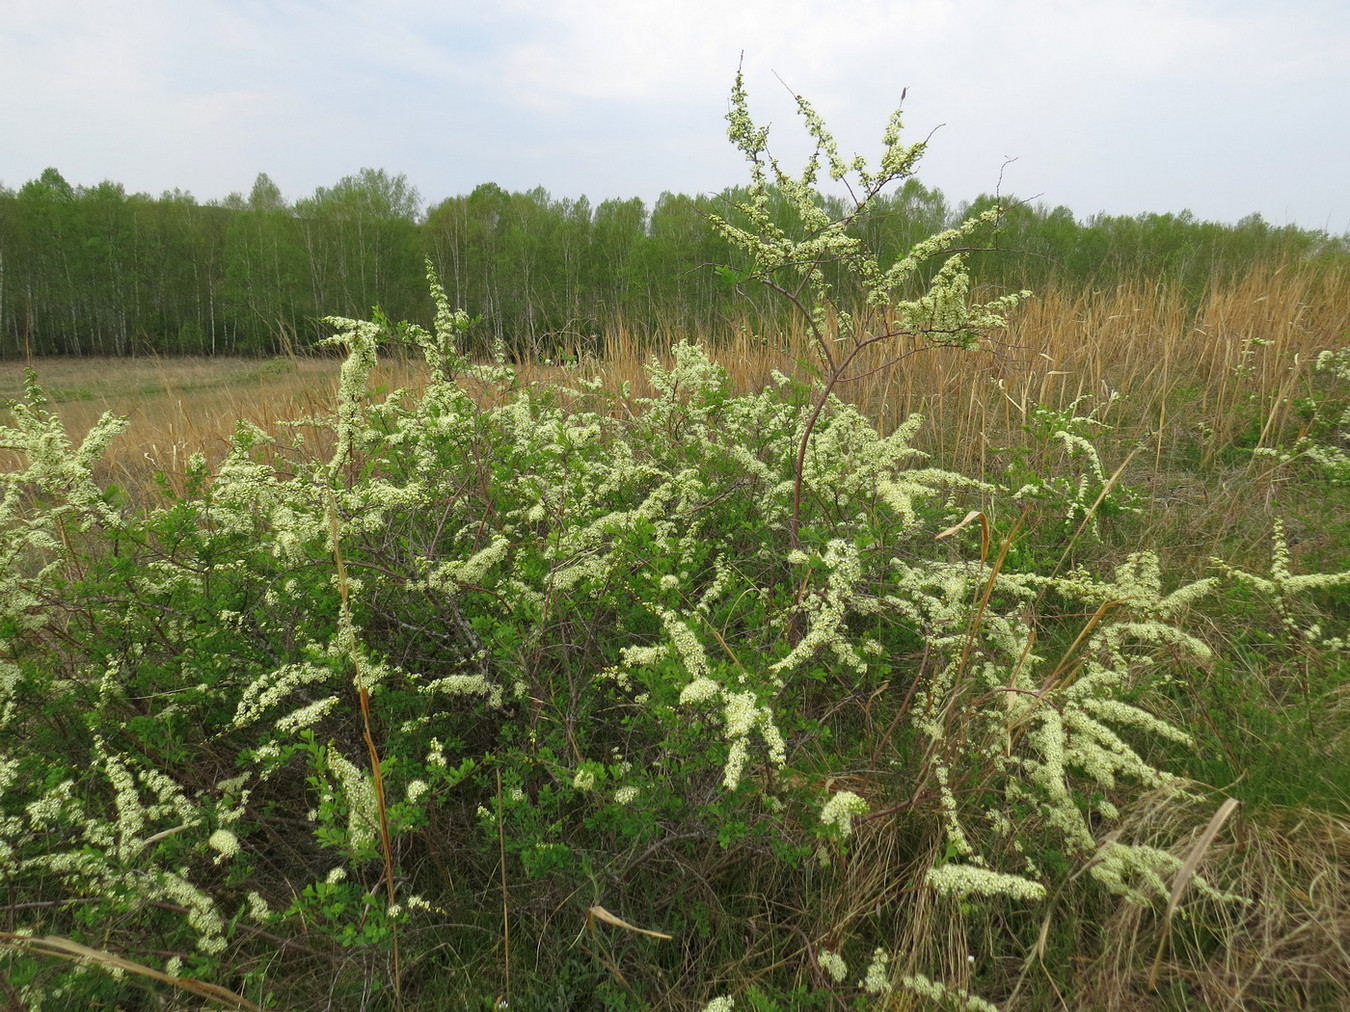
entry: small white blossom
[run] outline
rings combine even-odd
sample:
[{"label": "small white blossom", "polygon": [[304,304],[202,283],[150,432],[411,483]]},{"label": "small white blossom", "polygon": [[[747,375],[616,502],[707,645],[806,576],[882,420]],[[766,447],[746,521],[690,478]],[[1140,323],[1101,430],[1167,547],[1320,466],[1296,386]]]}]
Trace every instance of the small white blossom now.
[{"label": "small white blossom", "polygon": [[957,992],[943,984],[920,974],[902,976],[900,983],[906,990],[928,999],[936,1005],[961,1009],[965,1012],[998,1012],[997,1007],[985,1000],[964,992]]},{"label": "small white blossom", "polygon": [[234,833],[224,829],[218,829],[209,836],[207,843],[210,847],[218,852],[224,857],[231,857],[238,853],[240,847],[238,839]]},{"label": "small white blossom", "polygon": [[679,699],[680,705],[694,705],[715,699],[721,694],[721,685],[706,676],[695,679],[682,689]]},{"label": "small white blossom", "polygon": [[1002,895],[1024,900],[1037,901],[1045,898],[1046,890],[1044,886],[1020,876],[1012,875],[970,865],[950,863],[928,871],[926,878],[928,884],[941,894],[962,897],[972,895],[991,896]]},{"label": "small white blossom", "polygon": [[843,837],[852,833],[852,816],[866,814],[870,810],[867,802],[852,791],[839,791],[834,794],[821,809],[820,820],[827,826],[836,826]]},{"label": "small white blossom", "polygon": [[255,921],[265,922],[271,918],[271,910],[265,900],[256,892],[250,891],[246,897],[250,915]]},{"label": "small white blossom", "polygon": [[865,976],[859,983],[860,987],[872,994],[882,994],[890,991],[892,987],[888,971],[889,955],[884,948],[879,947],[875,951]]},{"label": "small white blossom", "polygon": [[581,768],[575,774],[571,785],[576,789],[582,791],[590,791],[594,789],[596,780],[594,771],[586,768]]},{"label": "small white blossom", "polygon": [[291,733],[312,726],[317,723],[339,704],[339,699],[335,696],[329,696],[308,705],[278,719],[275,724],[276,728],[284,733]]},{"label": "small white blossom", "polygon": [[335,748],[329,747],[327,754],[327,767],[341,784],[348,809],[347,827],[348,841],[353,848],[359,849],[374,842],[376,828],[379,823],[378,806],[372,777],[350,761]]},{"label": "small white blossom", "polygon": [[827,950],[821,950],[817,958],[819,963],[830,975],[836,983],[843,983],[847,976],[848,971],[846,963],[840,954]]}]

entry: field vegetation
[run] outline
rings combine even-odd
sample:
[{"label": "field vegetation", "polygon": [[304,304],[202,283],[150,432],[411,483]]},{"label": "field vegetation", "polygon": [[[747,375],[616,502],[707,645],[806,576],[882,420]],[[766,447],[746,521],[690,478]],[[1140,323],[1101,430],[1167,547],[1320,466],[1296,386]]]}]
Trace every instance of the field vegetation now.
[{"label": "field vegetation", "polygon": [[[621,316],[530,345],[456,310],[445,260],[429,259],[423,325],[334,317],[326,346],[270,358],[39,358],[5,373],[0,495],[0,994],[12,1008],[885,1010],[889,1009],[1341,1009],[1350,996],[1350,272],[1336,256],[1298,254],[1199,275],[1122,272],[1095,286],[1046,276],[1035,293],[966,271],[957,250],[1017,224],[1017,212],[976,206],[967,226],[945,219],[910,261],[870,242],[860,224],[909,180],[922,147],[904,145],[895,120],[875,171],[842,159],[808,104],[801,107],[818,155],[795,177],[773,163],[737,84],[731,122],[753,178],[718,224],[722,289],[756,292],[753,313],[637,327]],[[818,173],[853,182],[852,203],[815,199]]]},{"label": "field vegetation", "polygon": [[[327,316],[363,318],[377,304],[389,318],[430,325],[434,309],[423,280],[423,262],[432,259],[451,304],[483,319],[466,338],[473,353],[487,356],[498,341],[518,361],[557,356],[565,348],[603,352],[602,338],[623,331],[634,341],[670,344],[691,333],[703,339],[744,328],[771,336],[800,324],[789,304],[763,285],[735,283],[738,248],[709,222],[712,215],[745,226],[749,186],[730,187],[717,194],[664,194],[650,206],[637,199],[555,197],[542,189],[511,193],[492,183],[426,205],[404,176],[369,168],[292,201],[263,173],[246,194],[205,202],[177,190],[155,197],[127,192],[115,181],[75,186],[51,167],[14,191],[0,186],[0,360],[50,356],[289,355],[328,336]],[[814,202],[889,265],[925,239],[999,206],[998,220],[971,234],[967,245],[999,250],[967,261],[973,284],[997,290],[1084,291],[1155,282],[1192,312],[1214,286],[1283,266],[1339,271],[1350,261],[1349,237],[1269,223],[1254,215],[1232,224],[1199,220],[1187,212],[1076,217],[1066,208],[991,193],[956,202],[910,175],[856,208],[837,185],[827,185]],[[804,224],[800,208],[770,180],[765,213],[789,233]],[[859,280],[839,263],[823,263],[822,269],[844,300],[860,298]],[[923,264],[912,280],[917,287],[941,261]]]}]

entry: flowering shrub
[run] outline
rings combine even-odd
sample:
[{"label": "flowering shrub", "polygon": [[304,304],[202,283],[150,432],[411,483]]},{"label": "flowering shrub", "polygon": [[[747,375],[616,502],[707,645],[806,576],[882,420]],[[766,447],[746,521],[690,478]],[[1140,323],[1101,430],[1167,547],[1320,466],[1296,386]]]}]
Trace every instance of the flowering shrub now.
[{"label": "flowering shrub", "polygon": [[[349,344],[334,456],[324,461],[245,429],[215,474],[195,463],[187,495],[136,515],[113,508],[93,479],[94,445],[116,426],[107,420],[75,451],[34,399],[4,436],[28,454],[28,467],[5,477],[3,862],[15,899],[63,896],[38,916],[33,930],[78,933],[81,925],[114,925],[104,944],[134,949],[146,930],[179,955],[183,971],[211,975],[226,952],[241,960],[259,931],[319,930],[341,945],[390,945],[401,924],[474,903],[453,870],[467,847],[485,864],[499,833],[525,873],[566,892],[588,881],[618,884],[683,833],[730,844],[769,839],[788,865],[904,792],[930,790],[951,857],[927,876],[930,887],[954,894],[1041,898],[1055,874],[1035,856],[1048,849],[1092,859],[1121,787],[1165,782],[1128,739],[1141,735],[1184,740],[1185,732],[1120,697],[1124,688],[1208,652],[1180,623],[1211,581],[1164,592],[1156,559],[1144,552],[1110,576],[1016,573],[933,540],[975,508],[995,514],[1011,492],[921,466],[903,431],[883,437],[853,408],[832,400],[814,436],[830,452],[806,470],[796,548],[790,533],[794,457],[808,408],[789,385],[734,397],[722,372],[693,345],[650,367],[656,394],[624,421],[608,410],[561,406],[562,391],[524,392],[484,409],[448,378],[433,382],[423,398],[366,403],[359,388],[371,353],[369,330],[343,322]],[[1053,660],[1034,647],[1038,597],[1046,590],[1094,617],[1072,657]],[[1105,887],[1145,896],[1159,857],[1114,840],[1089,870]],[[901,725],[891,742],[866,741],[851,720],[819,714],[879,694]],[[804,785],[852,766],[880,746],[896,768],[856,791],[821,792]],[[403,872],[392,902],[377,890],[385,863],[383,833],[400,864],[442,866],[441,874]],[[377,785],[359,712],[366,693],[382,775]],[[80,969],[41,984],[55,999],[86,986]],[[456,859],[437,844],[435,826],[452,827]]]},{"label": "flowering shrub", "polygon": [[[923,863],[915,884],[940,900],[1035,904],[1079,869],[1101,889],[1147,903],[1166,899],[1167,853],[1123,839],[1111,828],[1131,793],[1171,782],[1147,757],[1153,742],[1186,742],[1187,733],[1142,705],[1140,691],[1204,663],[1210,653],[1187,624],[1189,608],[1217,582],[1166,588],[1159,559],[1139,551],[1111,573],[1020,571],[989,549],[1024,488],[1004,488],[928,465],[910,443],[921,418],[884,433],[830,390],[869,341],[864,321],[830,312],[822,275],[811,264],[836,254],[867,277],[902,331],[968,342],[1012,301],[965,307],[960,259],[953,256],[925,296],[896,301],[912,263],[887,268],[864,256],[846,230],[819,221],[808,243],[741,232],[766,280],[797,272],[827,360],[844,345],[815,387],[781,377],[763,391],[738,396],[707,352],[680,343],[666,361],[652,359],[652,396],[623,404],[585,380],[576,389],[517,389],[505,364],[475,366],[459,354],[468,322],[432,280],[436,330],[397,333],[425,356],[432,382],[416,399],[400,392],[374,402],[365,388],[387,325],[335,319],[333,342],[346,347],[330,454],[244,426],[214,471],[193,460],[185,491],[133,512],[96,479],[99,453],[118,432],[103,418],[77,448],[46,408],[35,383],[0,440],[25,463],[0,479],[0,870],[7,885],[9,984],[32,1008],[125,1002],[125,972],[41,961],[24,939],[60,935],[190,978],[227,983],[258,1003],[301,1004],[272,964],[297,965],[293,979],[465,1006],[509,989],[512,944],[555,961],[554,978],[620,1008],[646,1007],[674,981],[705,981],[712,1009],[728,964],[788,948],[800,972],[798,1008],[848,981],[844,926],[805,919],[782,927],[782,938],[746,956],[699,946],[725,925],[752,920],[780,938],[759,900],[817,913],[825,872],[856,844],[857,826],[896,814],[931,840],[901,857]],[[894,986],[942,1000],[957,993],[894,960],[882,938],[854,992],[885,996]],[[908,171],[916,154],[889,132],[881,173],[862,180],[869,189]],[[611,908],[644,928],[605,943],[591,914]],[[1085,615],[1069,638],[1042,635],[1061,615]],[[857,167],[841,162],[808,112],[833,174]],[[752,152],[761,136],[734,112],[733,130]]]},{"label": "flowering shrub", "polygon": [[1308,419],[1293,446],[1288,449],[1257,447],[1253,452],[1255,456],[1273,459],[1282,465],[1297,461],[1308,461],[1323,472],[1327,480],[1342,484],[1350,482],[1350,405],[1347,401],[1346,391],[1350,381],[1350,347],[1323,350],[1315,361],[1314,372],[1324,378],[1326,386],[1335,389],[1335,395],[1302,399],[1299,406]]}]

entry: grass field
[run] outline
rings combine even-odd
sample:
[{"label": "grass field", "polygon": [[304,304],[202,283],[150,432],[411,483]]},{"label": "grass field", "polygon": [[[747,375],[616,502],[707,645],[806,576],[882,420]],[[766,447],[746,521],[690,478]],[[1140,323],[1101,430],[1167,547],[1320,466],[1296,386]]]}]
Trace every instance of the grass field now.
[{"label": "grass field", "polygon": [[[1306,450],[1346,451],[1350,378],[1316,369],[1320,354],[1350,347],[1350,276],[1271,267],[1214,290],[1199,308],[1146,279],[1105,292],[1044,291],[1018,310],[1009,329],[979,352],[926,351],[839,389],[887,434],[916,411],[927,419],[911,440],[932,466],[1011,488],[1036,486],[1019,515],[988,513],[983,561],[1056,577],[1079,569],[1110,573],[1147,549],[1165,560],[1168,588],[1234,571],[1269,577],[1233,580],[1196,609],[1189,630],[1211,653],[1188,661],[1178,640],[1132,670],[1142,686],[1154,661],[1172,674],[1130,696],[1193,737],[1149,746],[1148,759],[1204,787],[1196,796],[1123,784],[1107,793],[1121,813],[1109,836],[1145,842],[1182,860],[1170,903],[1129,903],[1082,888],[1082,869],[1064,872],[1058,892],[1029,912],[1007,901],[948,903],[914,887],[916,868],[941,858],[941,806],[882,755],[895,736],[912,700],[890,702],[887,687],[909,676],[899,663],[885,683],[851,695],[836,674],[803,691],[803,715],[840,731],[835,744],[799,742],[791,786],[856,793],[874,806],[847,841],[815,839],[817,827],[766,812],[763,822],[806,848],[780,865],[774,843],[692,827],[687,849],[652,841],[607,808],[576,829],[608,841],[634,834],[626,869],[650,857],[674,878],[652,886],[615,874],[610,888],[631,900],[624,914],[645,926],[702,903],[685,925],[684,958],[642,956],[649,940],[623,929],[607,943],[589,907],[584,924],[566,919],[608,872],[581,870],[572,881],[529,848],[509,852],[505,831],[454,866],[470,832],[445,813],[408,835],[405,877],[472,900],[482,917],[424,928],[408,966],[464,966],[453,987],[516,994],[512,1008],[585,1008],[603,992],[607,1008],[696,1007],[678,996],[703,985],[738,997],[736,1009],[968,1008],[955,990],[927,1005],[900,993],[874,1006],[863,989],[830,998],[813,953],[838,951],[850,935],[883,937],[916,968],[1021,1009],[1343,1008],[1350,1000],[1350,664],[1343,639],[1350,617],[1348,581],[1306,584],[1289,574],[1350,572],[1350,479]],[[54,409],[77,436],[109,410],[130,420],[100,466],[100,477],[131,491],[127,509],[158,508],[161,482],[182,494],[192,453],[223,460],[238,419],[282,435],[288,421],[332,416],[340,359],[318,356],[270,360],[42,360],[31,363]],[[239,941],[231,980],[296,1008],[340,977],[349,1007],[394,1007],[380,992],[400,971],[382,935],[326,945],[316,904],[293,935]],[[580,698],[606,651],[596,630],[632,596],[621,586],[591,621],[560,611],[534,648],[525,632],[506,651],[566,684],[536,695],[528,748],[543,734],[562,755],[588,730]],[[507,389],[475,381],[470,392],[484,408],[547,389],[564,409],[593,407],[621,419],[642,412],[651,352],[618,333],[606,335],[604,357],[522,364]],[[780,373],[809,375],[813,355],[803,334],[759,334],[741,327],[705,340],[739,392],[758,391]],[[1083,669],[1079,649],[1119,600],[1105,600],[1037,624],[1046,651],[1063,651],[1038,697],[1069,688]],[[259,829],[258,889],[279,896],[292,887],[280,868],[303,849],[288,829]],[[386,359],[370,381],[376,403],[393,390],[421,391],[428,381],[420,359]],[[548,791],[574,788],[571,770],[557,783],[482,781],[498,818],[513,789],[543,810]],[[391,574],[392,532],[352,536],[372,556],[362,580]],[[1225,904],[1182,894],[1195,873],[1248,901]],[[729,629],[753,635],[730,620],[709,634],[729,658],[750,657]],[[0,364],[0,400],[22,395],[24,363]],[[339,553],[336,575],[312,578],[347,609],[347,569]],[[394,878],[390,863],[373,862],[365,910]],[[322,460],[332,448],[331,430],[305,422],[309,449]],[[464,577],[491,615],[506,592]],[[454,610],[431,621],[489,629]],[[565,680],[567,650],[594,650]],[[470,472],[489,488],[494,461],[481,459]],[[484,510],[473,546],[482,549],[495,507]],[[1053,847],[1036,856],[1045,867],[1070,867]],[[928,654],[915,646],[904,662],[922,670]],[[414,641],[437,637],[408,618]],[[371,629],[400,622],[376,609]],[[1235,814],[1218,806],[1225,796],[1242,802]],[[617,752],[629,729],[603,740]],[[8,930],[26,923],[10,905]],[[437,1008],[431,983],[420,1006]]]},{"label": "grass field", "polygon": [[[860,405],[886,431],[916,411],[927,419],[916,444],[942,466],[968,474],[1001,473],[1012,455],[1045,454],[1043,413],[1091,418],[1110,470],[1126,464],[1120,481],[1145,488],[1157,535],[1204,557],[1231,535],[1269,525],[1270,509],[1287,483],[1249,451],[1293,442],[1308,423],[1308,406],[1318,396],[1317,353],[1350,341],[1350,276],[1256,269],[1240,284],[1216,288],[1199,309],[1188,309],[1179,291],[1141,281],[1108,291],[1040,293],[1017,313],[1005,336],[979,354],[935,349],[839,389],[841,398]],[[72,432],[83,432],[106,410],[129,419],[128,431],[114,443],[107,461],[116,480],[139,488],[156,468],[175,475],[193,451],[217,460],[241,418],[271,430],[281,423],[330,412],[337,384],[337,358],[321,356],[271,359],[43,359],[31,363],[52,403]],[[740,391],[761,388],[775,370],[794,375],[813,358],[803,334],[764,335],[740,327],[729,334],[709,335],[708,342]],[[606,336],[604,359],[573,358],[566,368],[526,362],[519,371],[519,385],[546,385],[598,375],[612,391],[626,383],[634,397],[648,395],[644,368],[652,352],[619,333]],[[405,389],[416,395],[426,380],[420,359],[384,358],[373,379],[375,392]],[[25,362],[0,363],[0,400],[22,395]],[[701,335],[668,335],[668,343]]]}]

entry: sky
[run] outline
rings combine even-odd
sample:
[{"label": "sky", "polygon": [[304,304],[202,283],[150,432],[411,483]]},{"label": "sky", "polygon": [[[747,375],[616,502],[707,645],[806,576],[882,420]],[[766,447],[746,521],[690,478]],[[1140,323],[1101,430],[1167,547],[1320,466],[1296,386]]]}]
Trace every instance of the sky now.
[{"label": "sky", "polygon": [[661,192],[712,193],[748,181],[748,167],[726,138],[728,94],[742,60],[753,117],[771,125],[770,147],[791,168],[807,154],[791,93],[806,95],[831,127],[843,152],[877,158],[886,121],[903,98],[907,139],[932,138],[917,177],[955,203],[995,191],[1087,216],[1190,211],[1200,219],[1232,222],[1255,212],[1274,224],[1350,233],[1350,4],[1343,0],[674,0],[22,0],[6,0],[0,35],[0,182],[13,190],[53,165],[75,186],[114,180],[131,192],[189,191],[201,202],[248,190],[265,171],[292,201],[368,166],[406,175],[428,206],[492,181],[511,191],[545,187],[555,197],[640,197],[652,204]]}]

